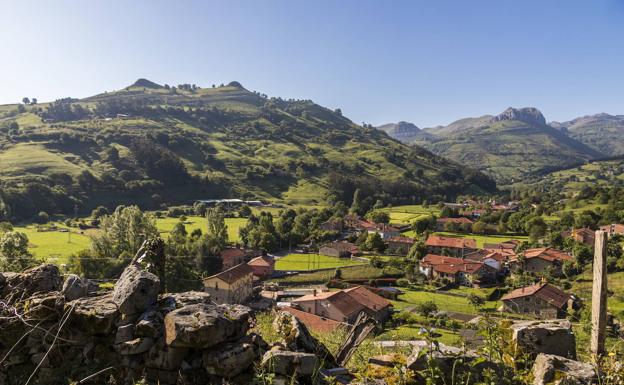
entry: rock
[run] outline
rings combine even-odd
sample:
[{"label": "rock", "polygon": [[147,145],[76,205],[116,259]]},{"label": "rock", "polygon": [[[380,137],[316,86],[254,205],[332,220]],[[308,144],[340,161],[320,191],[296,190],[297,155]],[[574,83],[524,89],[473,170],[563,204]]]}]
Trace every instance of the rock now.
[{"label": "rock", "polygon": [[374,356],[369,358],[368,361],[369,364],[388,367],[394,367],[400,364],[401,360],[397,354],[383,354],[385,355]]},{"label": "rock", "polygon": [[249,329],[251,317],[251,309],[241,305],[218,305],[196,304],[186,306],[168,313],[165,317],[165,339],[167,344],[175,347],[208,348],[224,342],[241,339]]},{"label": "rock", "polygon": [[591,385],[597,380],[595,370],[591,364],[581,362],[554,355],[543,354],[539,354],[536,359],[533,367],[534,385]]},{"label": "rock", "polygon": [[572,359],[576,359],[576,348],[575,337],[572,330],[570,322],[566,320],[553,320],[551,321],[523,321],[514,323],[511,327],[513,334],[512,339],[517,346],[525,353],[534,356],[540,353],[548,354],[552,354]]},{"label": "rock", "polygon": [[131,314],[142,313],[156,302],[160,288],[160,281],[157,276],[147,271],[142,269],[137,264],[128,265],[115,285],[112,298],[122,314]]},{"label": "rock", "polygon": [[180,367],[189,350],[188,348],[179,348],[167,346],[161,338],[148,352],[145,357],[145,367],[167,370],[176,370]]},{"label": "rock", "polygon": [[133,324],[130,324],[119,327],[118,328],[115,337],[114,343],[119,344],[125,342],[130,341],[135,338],[134,337],[134,333],[135,327]]},{"label": "rock", "polygon": [[177,293],[173,293],[162,296],[158,301],[159,309],[165,314],[169,312],[183,307],[188,305],[199,304],[214,304],[209,293],[198,291],[188,291],[190,292]]},{"label": "rock", "polygon": [[282,338],[284,344],[288,350],[297,351],[301,351],[314,354],[318,356],[322,359],[331,363],[335,363],[335,359],[328,349],[315,338],[311,335],[306,326],[290,313],[286,312],[279,312],[273,323],[273,327]]},{"label": "rock", "polygon": [[49,320],[54,319],[61,315],[63,311],[65,301],[63,295],[57,291],[45,293],[39,293],[31,296],[25,309],[25,313],[28,318],[42,320],[47,319]]},{"label": "rock", "polygon": [[70,274],[66,279],[64,283],[61,291],[65,297],[66,301],[70,301],[87,296],[89,292],[89,286],[88,282],[83,281],[83,279],[76,275]]},{"label": "rock", "polygon": [[512,120],[521,121],[530,124],[534,126],[546,126],[546,121],[542,113],[537,109],[533,107],[529,107],[517,109],[510,107],[493,119],[495,121]]},{"label": "rock", "polygon": [[263,369],[278,374],[290,376],[294,374],[300,376],[310,376],[319,368],[319,360],[314,354],[298,352],[275,350],[270,350],[264,354],[261,365]]},{"label": "rock", "polygon": [[216,349],[206,350],[203,353],[203,363],[206,370],[209,374],[215,375],[226,378],[230,378],[234,377],[250,368],[255,361],[260,358],[260,351],[262,347],[266,348],[266,345],[259,335],[252,334],[238,341],[220,346]]},{"label": "rock", "polygon": [[79,330],[92,335],[105,335],[111,333],[119,315],[116,304],[112,301],[112,294],[108,294],[103,296],[93,297],[85,297],[66,303],[65,309],[72,307],[74,308],[70,316],[69,322]]},{"label": "rock", "polygon": [[116,351],[121,355],[135,355],[144,353],[151,349],[155,342],[153,338],[147,337],[137,338],[124,342],[115,345]]},{"label": "rock", "polygon": [[140,316],[136,324],[135,329],[135,335],[141,337],[150,337],[155,338],[160,337],[163,333],[163,315],[159,312],[152,310],[144,313]]},{"label": "rock", "polygon": [[9,290],[19,292],[22,297],[29,297],[36,293],[46,293],[52,291],[61,291],[63,281],[58,266],[51,264],[44,264],[39,266],[28,269],[21,273],[13,274],[4,273],[5,281],[5,286],[4,291]]}]

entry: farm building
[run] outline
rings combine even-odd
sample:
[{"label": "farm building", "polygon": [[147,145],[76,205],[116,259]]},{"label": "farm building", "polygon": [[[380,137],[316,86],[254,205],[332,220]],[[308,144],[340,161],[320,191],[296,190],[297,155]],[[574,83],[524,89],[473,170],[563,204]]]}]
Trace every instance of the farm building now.
[{"label": "farm building", "polygon": [[449,279],[452,282],[460,285],[471,286],[494,281],[496,277],[496,269],[482,262],[471,260],[431,254],[427,254],[419,263],[419,271],[430,279],[443,278]]},{"label": "farm building", "polygon": [[273,257],[269,256],[261,256],[254,258],[247,263],[253,271],[253,275],[261,279],[269,277],[274,273],[275,267],[275,261]]},{"label": "farm building", "polygon": [[345,323],[353,324],[361,312],[365,312],[381,323],[389,317],[391,310],[391,303],[380,296],[360,286],[338,291],[316,293],[311,295],[307,295],[294,300],[293,303],[303,311],[322,317]]},{"label": "farm building", "polygon": [[425,243],[428,253],[438,255],[449,254],[447,255],[460,258],[468,254],[477,250],[475,239],[451,237],[447,237],[436,235],[430,235],[427,239]]},{"label": "farm building", "polygon": [[242,263],[245,263],[248,257],[248,253],[244,249],[231,247],[233,248],[227,248],[221,251],[220,256],[222,260],[222,270],[227,270]]},{"label": "farm building", "polygon": [[407,255],[407,254],[416,241],[412,238],[402,236],[392,237],[392,238],[388,239],[388,250],[397,254],[403,255]]},{"label": "farm building", "polygon": [[215,302],[220,303],[235,303],[242,304],[247,302],[253,296],[253,269],[248,265],[243,263],[217,274],[203,279],[204,291],[209,293]]},{"label": "farm building", "polygon": [[570,231],[565,231],[561,233],[564,238],[573,238],[577,242],[585,244],[593,248],[595,243],[595,232],[588,228],[582,228],[578,229],[574,229]]},{"label": "farm building", "polygon": [[561,266],[566,261],[573,261],[574,259],[572,255],[564,251],[549,247],[541,248],[528,249],[521,253],[510,258],[509,263],[511,270],[515,272],[520,270],[533,273],[543,273],[547,271],[547,269],[551,269],[554,274],[561,274]]},{"label": "farm building", "polygon": [[356,245],[352,243],[345,241],[335,241],[324,245],[319,248],[319,254],[321,255],[337,257],[342,258],[349,258],[353,255],[358,254],[358,249]]},{"label": "farm building", "polygon": [[504,311],[527,314],[531,314],[543,319],[548,319],[565,318],[568,307],[571,307],[573,297],[554,286],[547,283],[541,283],[517,289],[502,297]]},{"label": "farm building", "polygon": [[616,235],[614,234],[624,235],[624,224],[611,224],[609,225],[601,226],[599,230],[606,231],[609,236]]}]

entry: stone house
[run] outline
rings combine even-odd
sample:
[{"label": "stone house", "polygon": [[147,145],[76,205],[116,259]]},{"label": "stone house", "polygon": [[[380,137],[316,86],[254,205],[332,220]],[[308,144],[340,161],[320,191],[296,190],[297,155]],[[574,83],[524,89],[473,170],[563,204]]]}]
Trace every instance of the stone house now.
[{"label": "stone house", "polygon": [[345,241],[335,241],[324,245],[319,248],[319,254],[322,255],[337,257],[342,258],[349,258],[353,255],[357,254],[359,251],[356,245],[352,243]]},{"label": "stone house", "polygon": [[482,262],[473,260],[442,256],[440,255],[427,254],[419,263],[419,271],[430,279],[445,278],[456,284],[467,286],[479,285],[484,283],[493,282],[496,278],[496,269]]},{"label": "stone house", "polygon": [[388,250],[397,254],[402,255],[407,255],[411,247],[414,245],[415,241],[413,238],[401,236],[393,237],[388,240]]},{"label": "stone house", "polygon": [[293,300],[293,304],[301,310],[321,317],[344,323],[353,324],[361,312],[365,312],[378,321],[383,322],[389,318],[391,311],[391,303],[380,296],[360,286],[331,292],[322,292],[304,296],[297,299]]},{"label": "stone house", "polygon": [[222,260],[222,271],[227,270],[231,268],[240,264],[245,263],[248,257],[248,253],[244,249],[240,248],[230,247],[232,248],[227,248],[221,251],[220,256]]},{"label": "stone house", "polygon": [[203,279],[204,291],[209,293],[214,301],[221,304],[225,303],[236,304],[245,304],[253,295],[253,269],[248,265],[243,263],[215,275]]},{"label": "stone house", "polygon": [[330,219],[320,224],[319,228],[322,230],[327,231],[331,231],[342,232],[344,228],[344,225],[342,220],[338,219]]},{"label": "stone house", "polygon": [[556,287],[547,283],[540,283],[534,285],[517,289],[502,297],[503,307],[504,311],[526,314],[530,314],[543,319],[566,318],[567,309],[572,307],[572,296]]},{"label": "stone house", "polygon": [[394,227],[387,224],[374,224],[365,228],[366,231],[370,234],[378,233],[384,241],[388,241],[390,239],[394,237],[400,237],[400,230]]},{"label": "stone house", "polygon": [[506,261],[508,260],[509,255],[503,252],[484,249],[482,249],[466,255],[464,259],[471,260],[481,262],[489,266],[498,271],[502,270]]},{"label": "stone house", "polygon": [[570,231],[565,231],[561,233],[564,238],[573,238],[577,242],[585,244],[593,248],[595,244],[595,232],[588,228],[582,228],[578,229],[574,229]]},{"label": "stone house", "polygon": [[428,237],[425,243],[428,253],[436,255],[442,255],[447,254],[454,257],[461,258],[468,254],[477,250],[476,244],[476,240],[468,238],[450,237],[441,236],[433,234]]},{"label": "stone house", "polygon": [[261,256],[254,258],[247,263],[248,266],[250,266],[253,272],[253,275],[261,279],[268,278],[274,273],[275,269],[275,261],[273,257],[269,256]]},{"label": "stone house", "polygon": [[573,261],[574,259],[572,255],[564,251],[548,247],[545,248],[540,248],[528,249],[521,253],[510,258],[509,265],[512,271],[515,272],[520,270],[533,273],[544,273],[550,268],[555,275],[560,275],[562,270],[562,266],[565,261]]},{"label": "stone house", "polygon": [[624,235],[624,224],[611,224],[609,225],[601,226],[599,230],[606,231],[609,237],[610,236],[617,234],[622,235]]}]

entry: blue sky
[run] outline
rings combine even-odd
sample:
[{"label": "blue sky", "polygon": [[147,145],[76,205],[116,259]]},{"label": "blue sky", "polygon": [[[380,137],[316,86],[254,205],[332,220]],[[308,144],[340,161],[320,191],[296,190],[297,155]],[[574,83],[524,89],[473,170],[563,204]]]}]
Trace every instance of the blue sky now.
[{"label": "blue sky", "polygon": [[344,0],[286,1],[257,0],[241,1],[136,1],[0,0],[0,103],[13,103],[25,96],[46,100],[69,96],[82,97],[103,91],[123,88],[141,76],[163,84],[194,83],[204,86],[238,79],[245,87],[277,97],[311,99],[324,106],[342,108],[344,114],[357,122],[377,124],[401,120],[411,121],[422,127],[448,123],[459,118],[499,112],[509,106],[534,106],[540,108],[548,120],[562,120],[600,112],[624,114],[624,0],[584,0],[398,1]]}]

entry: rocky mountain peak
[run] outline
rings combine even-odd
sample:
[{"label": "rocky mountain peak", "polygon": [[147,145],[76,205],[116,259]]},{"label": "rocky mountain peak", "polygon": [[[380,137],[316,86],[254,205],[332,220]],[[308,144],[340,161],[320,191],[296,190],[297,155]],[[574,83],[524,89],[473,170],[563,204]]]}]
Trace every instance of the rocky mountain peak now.
[{"label": "rocky mountain peak", "polygon": [[546,126],[546,121],[543,115],[537,108],[531,107],[527,107],[518,109],[510,107],[505,110],[505,111],[498,115],[493,118],[494,121],[514,120],[524,122],[531,125],[536,126]]}]

